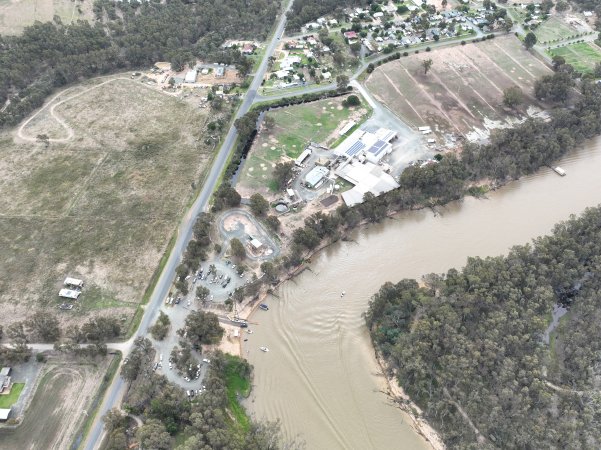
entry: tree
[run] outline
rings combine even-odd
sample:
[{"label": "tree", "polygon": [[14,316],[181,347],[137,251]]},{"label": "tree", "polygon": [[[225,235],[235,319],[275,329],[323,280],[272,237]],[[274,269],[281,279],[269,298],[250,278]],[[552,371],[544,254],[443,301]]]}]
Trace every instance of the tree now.
[{"label": "tree", "polygon": [[567,10],[568,8],[569,10],[569,3],[563,0],[560,0],[556,3],[555,8],[557,12],[562,12]]},{"label": "tree", "polygon": [[514,24],[511,18],[507,17],[505,17],[503,25],[503,28],[507,34],[508,33],[512,30]]},{"label": "tree", "polygon": [[433,63],[432,59],[427,59],[422,61],[422,66],[424,70],[424,74],[428,74],[427,73],[431,68],[433,64]]},{"label": "tree", "polygon": [[264,126],[266,130],[272,130],[276,123],[275,119],[271,114],[267,113],[266,112],[263,122],[263,126]]},{"label": "tree", "polygon": [[186,337],[194,347],[198,347],[204,344],[214,344],[219,342],[223,335],[224,331],[219,324],[219,319],[214,313],[201,311],[192,311],[186,318],[185,322],[184,333]]},{"label": "tree", "polygon": [[276,232],[280,229],[281,224],[278,218],[274,215],[271,215],[267,216],[266,221],[267,224],[271,230]]},{"label": "tree", "polygon": [[127,416],[123,415],[121,411],[115,408],[113,408],[106,413],[102,418],[106,428],[108,432],[110,432],[118,428],[122,428],[127,426],[128,421]]},{"label": "tree", "polygon": [[524,44],[527,49],[531,49],[537,43],[537,39],[536,35],[532,32],[528,32],[525,37],[524,40]]},{"label": "tree", "polygon": [[441,5],[443,9],[446,9],[448,2],[447,0],[442,0]]},{"label": "tree", "polygon": [[157,450],[169,450],[171,447],[171,437],[167,432],[164,424],[160,421],[156,419],[149,419],[137,430],[137,437],[141,448]]},{"label": "tree", "polygon": [[14,322],[7,327],[6,333],[7,337],[12,341],[21,341],[26,342],[28,341],[23,322]]},{"label": "tree", "polygon": [[346,90],[349,82],[349,77],[345,75],[338,75],[336,78],[337,86],[338,90],[342,91]]},{"label": "tree", "polygon": [[269,208],[269,203],[260,193],[256,193],[251,196],[250,201],[250,207],[253,213],[257,216],[264,216]]},{"label": "tree", "polygon": [[204,302],[208,299],[210,294],[210,290],[207,288],[203,286],[198,286],[196,292],[196,298],[202,302]]},{"label": "tree", "polygon": [[170,325],[170,320],[168,316],[162,311],[159,312],[159,317],[154,325],[149,329],[154,339],[159,340],[163,340],[166,336],[168,332]]},{"label": "tree", "polygon": [[558,71],[560,67],[566,64],[565,58],[562,56],[558,55],[554,55],[552,59],[553,70]]},{"label": "tree", "polygon": [[570,73],[566,71],[561,70],[551,75],[545,76],[535,82],[534,91],[535,97],[543,101],[543,99],[558,102],[565,102],[569,97],[570,91],[574,84],[574,80],[572,78]]},{"label": "tree", "polygon": [[350,95],[343,101],[343,106],[348,107],[353,107],[358,106],[362,103],[357,95]]},{"label": "tree", "polygon": [[[597,62],[599,63],[596,63],[594,68],[593,75],[597,78],[601,78],[601,63]],[[1,333],[0,335],[1,337]]]},{"label": "tree", "polygon": [[235,238],[233,238],[230,242],[230,246],[232,254],[235,257],[242,259],[246,257],[246,251],[243,244],[242,243],[239,239]]},{"label": "tree", "polygon": [[113,317],[99,316],[101,317],[91,318],[81,326],[81,332],[85,340],[89,342],[105,342],[118,336],[119,336],[121,329],[117,318]]},{"label": "tree", "polygon": [[25,321],[25,326],[28,332],[32,336],[32,340],[39,340],[43,342],[55,342],[60,336],[60,329],[58,320],[55,315],[39,311]]},{"label": "tree", "polygon": [[274,169],[273,173],[274,179],[278,185],[278,189],[284,189],[291,178],[294,166],[294,162],[290,161],[290,162],[281,163],[277,163]]},{"label": "tree", "polygon": [[275,265],[271,262],[266,261],[268,262],[263,262],[260,267],[261,270],[264,275],[269,282],[274,282],[277,278],[277,270]]},{"label": "tree", "polygon": [[513,108],[518,105],[523,101],[523,94],[521,89],[517,86],[512,86],[504,90],[503,97],[503,101],[504,105],[510,108]]}]

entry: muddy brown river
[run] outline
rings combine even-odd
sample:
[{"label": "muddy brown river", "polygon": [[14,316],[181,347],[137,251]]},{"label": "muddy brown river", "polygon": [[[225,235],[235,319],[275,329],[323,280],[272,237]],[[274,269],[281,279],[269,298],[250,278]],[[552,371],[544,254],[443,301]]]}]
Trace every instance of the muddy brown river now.
[{"label": "muddy brown river", "polygon": [[[257,311],[250,320],[258,322],[243,349],[244,354],[255,367],[253,392],[246,405],[257,418],[273,420],[280,418],[286,437],[304,440],[307,449],[421,449],[429,446],[409,425],[410,419],[390,402],[384,393],[385,383],[375,359],[367,331],[361,316],[370,298],[384,282],[418,277],[429,272],[441,272],[464,265],[468,256],[491,256],[505,253],[512,245],[525,243],[535,237],[549,232],[554,224],[601,202],[601,139],[595,139],[558,163],[568,174],[562,178],[547,168],[488,195],[488,199],[469,198],[445,207],[437,217],[430,211],[406,212],[380,224],[359,230],[353,236],[354,242],[343,242],[330,247],[314,258],[311,269],[281,287],[277,297],[268,297],[269,311]],[[266,345],[270,351],[265,353],[258,349]]]}]

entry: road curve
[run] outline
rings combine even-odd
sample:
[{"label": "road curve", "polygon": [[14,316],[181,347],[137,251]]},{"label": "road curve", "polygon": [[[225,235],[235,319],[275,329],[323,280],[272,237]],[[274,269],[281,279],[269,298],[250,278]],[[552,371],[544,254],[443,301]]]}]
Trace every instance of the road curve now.
[{"label": "road curve", "polygon": [[[159,278],[148,303],[139,327],[130,341],[125,351],[129,350],[134,339],[147,334],[149,327],[157,315],[162,303],[168,292],[175,275],[175,270],[187,245],[191,238],[193,225],[198,214],[204,211],[216,186],[237,138],[237,131],[233,125],[229,130],[214,161],[207,178],[200,193],[190,209],[183,218],[178,230],[176,242],[170,254],[167,262]],[[126,391],[126,383],[118,374],[113,380],[107,391],[83,446],[84,450],[94,450],[100,446],[104,433],[102,417],[112,408],[117,406]],[[292,4],[291,0],[279,18],[275,31],[266,49],[263,59],[243,100],[234,118],[243,116],[255,101],[257,93],[268,67],[268,61],[283,34],[286,21],[286,13]]]}]

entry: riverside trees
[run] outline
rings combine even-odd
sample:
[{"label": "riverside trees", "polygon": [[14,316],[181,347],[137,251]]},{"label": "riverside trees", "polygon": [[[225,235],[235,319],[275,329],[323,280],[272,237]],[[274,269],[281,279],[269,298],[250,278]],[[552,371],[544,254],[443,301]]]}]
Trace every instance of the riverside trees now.
[{"label": "riverside trees", "polygon": [[[463,269],[427,277],[425,287],[421,287],[413,280],[385,284],[373,298],[365,318],[374,343],[389,363],[403,388],[425,411],[427,417],[441,433],[448,446],[454,448],[598,448],[601,444],[601,428],[597,425],[601,413],[596,382],[601,366],[601,337],[598,326],[601,311],[598,300],[601,289],[601,206],[556,226],[552,235],[536,239],[532,245],[514,247],[506,257],[470,258]],[[543,345],[542,335],[548,324],[550,311],[557,302],[569,307],[570,311],[558,329],[552,346]],[[458,409],[459,405],[482,435],[480,442]]]}]

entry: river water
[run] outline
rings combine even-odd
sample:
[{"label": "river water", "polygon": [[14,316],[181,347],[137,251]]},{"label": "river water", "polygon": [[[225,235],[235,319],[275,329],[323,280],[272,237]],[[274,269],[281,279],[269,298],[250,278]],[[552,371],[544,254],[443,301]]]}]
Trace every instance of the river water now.
[{"label": "river water", "polygon": [[[390,402],[384,393],[385,381],[375,360],[369,337],[361,315],[366,310],[369,299],[384,282],[410,278],[463,266],[468,256],[491,256],[505,253],[512,245],[525,243],[535,237],[550,232],[554,224],[601,202],[601,139],[595,139],[559,162],[568,174],[562,178],[547,168],[490,194],[488,199],[469,198],[449,205],[437,216],[427,210],[402,213],[380,224],[359,230],[353,236],[354,242],[344,242],[331,246],[314,258],[311,269],[280,287],[277,297],[268,297],[269,311],[257,311],[250,320],[258,323],[243,348],[243,353],[255,367],[253,392],[247,403],[249,410],[259,419],[280,420],[286,436],[304,441],[307,449],[421,449],[429,446],[409,425],[410,419]],[[270,350],[267,354],[260,351],[259,346],[267,346]]]}]

